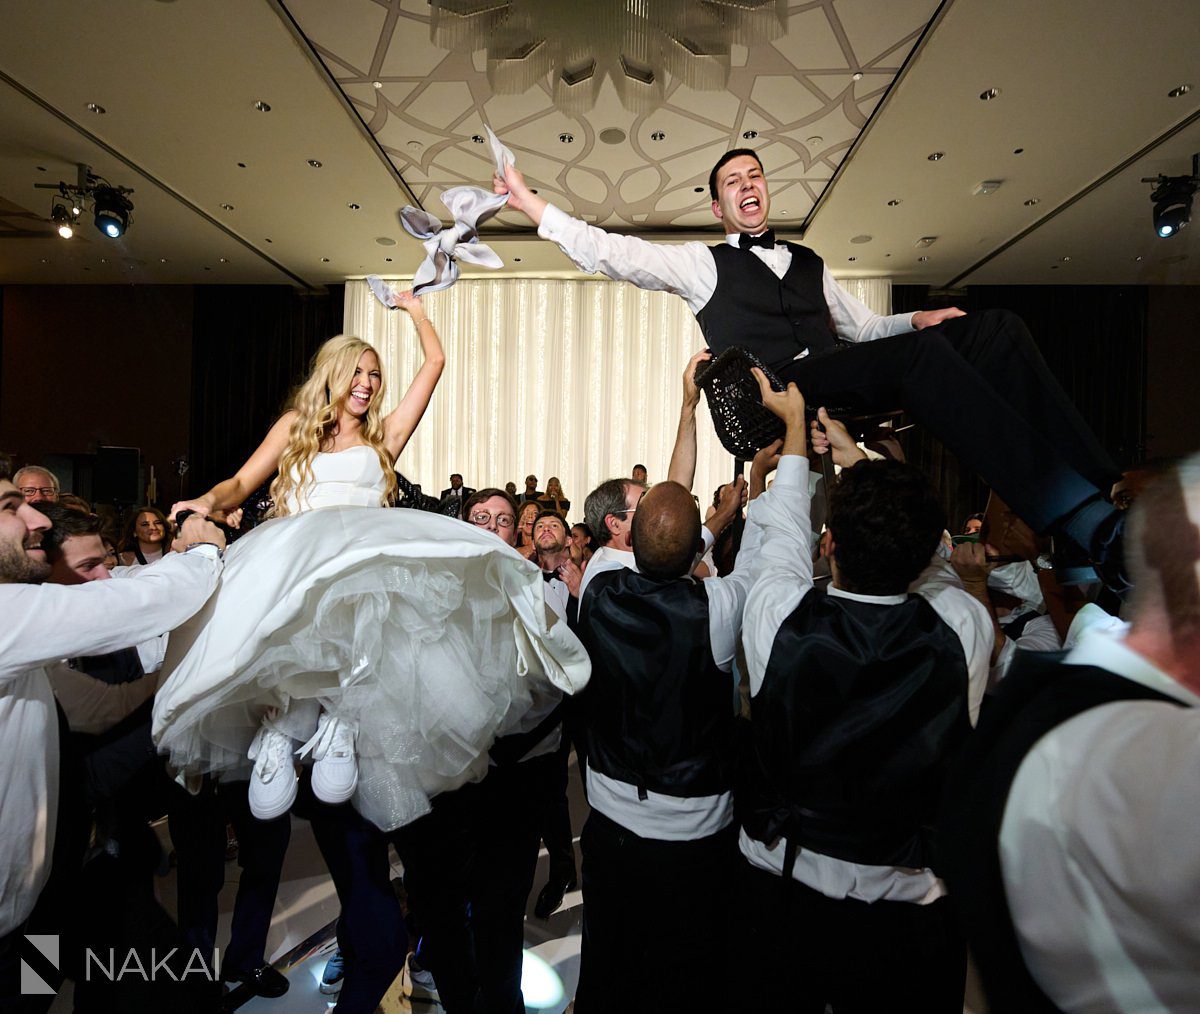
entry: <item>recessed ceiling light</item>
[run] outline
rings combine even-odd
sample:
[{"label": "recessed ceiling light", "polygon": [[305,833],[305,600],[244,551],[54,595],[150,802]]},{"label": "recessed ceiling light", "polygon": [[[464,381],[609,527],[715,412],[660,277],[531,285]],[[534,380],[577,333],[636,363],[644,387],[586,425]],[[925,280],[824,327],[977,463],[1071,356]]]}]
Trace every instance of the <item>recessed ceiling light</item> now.
[{"label": "recessed ceiling light", "polygon": [[203,270],[207,271],[211,271],[211,270],[210,266],[206,266],[208,265],[204,266]]},{"label": "recessed ceiling light", "polygon": [[863,72],[859,71],[852,74],[852,80],[856,82],[862,80],[863,76]]},{"label": "recessed ceiling light", "polygon": [[407,142],[407,147],[413,150],[419,150],[423,147],[423,143],[417,140],[411,140]]},{"label": "recessed ceiling light", "polygon": [[1013,150],[1013,155],[1021,155],[1024,151],[1024,147],[1019,147],[1014,149]]},{"label": "recessed ceiling light", "polygon": [[1143,260],[1143,259],[1142,255],[1138,255],[1133,258],[1134,263],[1135,262],[1139,262]]},{"label": "recessed ceiling light", "polygon": [[743,139],[750,140],[756,139],[758,135],[758,131],[754,129],[749,129],[742,132]]},{"label": "recessed ceiling light", "polygon": [[930,161],[938,161],[945,157],[945,152],[938,151],[930,154],[926,158]]},{"label": "recessed ceiling light", "polygon": [[809,137],[805,141],[805,145],[814,146],[823,143],[824,139],[822,135],[814,135]]},{"label": "recessed ceiling light", "polygon": [[987,89],[980,93],[979,98],[983,101],[989,101],[999,96],[1000,90],[997,88],[992,87]]},{"label": "recessed ceiling light", "polygon": [[472,142],[478,144],[482,144],[485,142],[485,138],[479,134],[474,134],[471,138]]},{"label": "recessed ceiling light", "polygon": [[100,260],[101,263],[106,264],[107,262],[107,258],[103,257]]},{"label": "recessed ceiling light", "polygon": [[655,131],[651,133],[650,137],[651,141],[660,142],[666,139],[666,134],[662,131]]},{"label": "recessed ceiling light", "polygon": [[1072,258],[1068,255],[1069,256],[1063,256],[1061,259],[1062,262],[1070,262]]},{"label": "recessed ceiling light", "polygon": [[523,260],[519,257],[515,257],[513,258],[514,262],[519,263]]},{"label": "recessed ceiling light", "polygon": [[229,211],[234,210],[234,205],[227,203],[221,203],[220,207],[224,210]]},{"label": "recessed ceiling light", "polygon": [[322,167],[323,163],[316,159],[308,159],[307,164],[311,167],[316,169]]},{"label": "recessed ceiling light", "polygon": [[858,259],[854,256],[850,256],[849,258],[848,256],[848,261],[853,262],[854,262]]},{"label": "recessed ceiling light", "polygon": [[220,257],[219,259],[220,263],[228,263],[228,259],[224,257]]},{"label": "recessed ceiling light", "polygon": [[887,206],[892,207],[898,206],[902,203],[900,199],[892,199],[887,201]]},{"label": "recessed ceiling light", "polygon": [[1035,197],[1027,199],[1023,202],[1024,206],[1030,207],[1035,206],[1040,203],[1040,199]]},{"label": "recessed ceiling light", "polygon": [[531,192],[535,195],[537,195],[539,190],[535,188],[531,188]]},{"label": "recessed ceiling light", "polygon": [[573,143],[574,139],[574,135],[568,132],[561,132],[558,138],[560,143],[567,144]]},{"label": "recessed ceiling light", "polygon": [[35,168],[39,171],[41,172],[45,172],[47,171],[46,167],[39,165],[38,164]]},{"label": "recessed ceiling light", "polygon": [[934,244],[938,237],[936,236],[925,236],[918,239],[914,245],[916,248],[927,248]]},{"label": "recessed ceiling light", "polygon": [[321,260],[322,263],[328,263],[330,262],[330,258],[326,257],[322,257]]},{"label": "recessed ceiling light", "polygon": [[385,262],[391,263],[394,259],[390,257],[385,257]]},{"label": "recessed ceiling light", "polygon": [[918,261],[923,263],[928,261],[929,258],[926,256],[922,256],[918,258]]},{"label": "recessed ceiling light", "polygon": [[243,169],[247,167],[247,164],[243,162],[238,162],[237,165],[239,168],[243,168]]},{"label": "recessed ceiling light", "polygon": [[383,81],[375,80],[371,82],[373,87],[377,90],[382,89],[383,85]]},{"label": "recessed ceiling light", "polygon": [[1049,266],[1051,270],[1056,270],[1059,268],[1059,264],[1053,264]]},{"label": "recessed ceiling light", "polygon": [[164,264],[168,263],[168,259],[164,257],[165,258],[160,258],[160,263]]},{"label": "recessed ceiling light", "polygon": [[780,211],[779,214],[784,217],[788,216],[788,211]]},{"label": "recessed ceiling light", "polygon": [[105,108],[95,103],[89,103],[86,105],[87,110],[95,114],[104,114],[107,112]]},{"label": "recessed ceiling light", "polygon": [[871,242],[873,238],[871,235],[863,234],[854,236],[850,240],[851,243],[860,245]]},{"label": "recessed ceiling light", "polygon": [[698,186],[693,188],[695,193],[703,193],[705,189],[703,186]]},{"label": "recessed ceiling light", "polygon": [[1184,83],[1172,89],[1168,92],[1168,96],[1173,98],[1179,97],[1188,93],[1192,87],[1190,84]]},{"label": "recessed ceiling light", "polygon": [[40,258],[42,264],[48,264],[50,263],[49,259],[45,258]]},{"label": "recessed ceiling light", "polygon": [[360,204],[353,202],[349,202],[347,205],[348,209],[355,211],[360,210],[361,206]]},{"label": "recessed ceiling light", "polygon": [[626,140],[627,134],[623,129],[615,127],[611,127],[603,130],[599,133],[599,139],[604,143],[612,145],[619,144]]},{"label": "recessed ceiling light", "polygon": [[269,238],[265,238],[265,242],[268,243],[273,243],[273,241]]},{"label": "recessed ceiling light", "polygon": [[263,100],[259,100],[254,103],[254,108],[259,111],[265,113],[271,111],[271,106]]},{"label": "recessed ceiling light", "polygon": [[396,240],[390,237],[384,236],[376,238],[375,242],[379,245],[388,247],[396,245]]}]

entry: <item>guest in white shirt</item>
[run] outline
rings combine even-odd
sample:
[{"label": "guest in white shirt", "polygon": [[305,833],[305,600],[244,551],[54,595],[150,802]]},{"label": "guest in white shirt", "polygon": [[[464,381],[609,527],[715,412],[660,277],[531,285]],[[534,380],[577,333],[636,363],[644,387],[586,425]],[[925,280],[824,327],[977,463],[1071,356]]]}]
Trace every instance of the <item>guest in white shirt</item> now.
[{"label": "guest in white shirt", "polygon": [[[950,751],[968,735],[983,696],[992,646],[991,624],[983,608],[962,589],[951,571],[909,590],[938,545],[945,522],[934,492],[918,471],[894,461],[861,462],[843,470],[839,484],[829,491],[828,529],[821,545],[831,562],[832,580],[827,593],[813,588],[808,515],[808,461],[795,458],[800,474],[785,514],[782,499],[764,499],[756,516],[765,533],[761,572],[747,600],[743,634],[751,697],[751,738],[739,787],[742,919],[739,927],[740,977],[747,1009],[821,1011],[831,1002],[836,1011],[907,1010],[961,1012],[966,949],[952,927],[928,836]],[[786,419],[794,392],[773,394],[759,373],[764,405]],[[825,421],[836,453],[848,434]]]},{"label": "guest in white shirt", "polygon": [[133,578],[120,581],[98,581],[74,588],[41,584],[50,573],[40,541],[50,522],[26,501],[12,481],[0,478],[0,612],[6,619],[0,630],[0,852],[0,1009],[19,1009],[20,979],[16,946],[49,872],[49,860],[54,844],[58,789],[59,740],[55,704],[45,668],[66,657],[112,651],[177,626],[200,608],[211,593],[221,569],[220,552],[225,540],[219,530],[199,516],[188,520],[182,533],[192,548]]},{"label": "guest in white shirt", "polygon": [[[580,698],[588,754],[587,783],[591,812],[582,833],[584,921],[580,975],[574,1008],[579,1012],[723,1009],[723,980],[698,974],[693,961],[711,943],[712,919],[732,905],[730,873],[736,858],[736,827],[732,813],[736,683],[730,676],[747,592],[755,577],[763,535],[753,505],[737,563],[731,575],[697,581],[690,576],[702,544],[699,506],[673,467],[671,479],[655,485],[629,513],[606,512],[601,521],[631,546],[632,553],[606,546],[592,558],[580,597],[578,632],[592,660],[592,679]],[[801,469],[804,436],[803,402],[790,422],[792,456],[782,462],[774,496],[799,504],[790,477]],[[710,524],[719,532],[741,511],[742,478],[728,487]]]},{"label": "guest in white shirt", "polygon": [[1135,588],[1128,603],[1133,623],[1090,624],[1065,656],[1026,656],[1015,661],[974,737],[948,794],[945,849],[952,895],[963,914],[991,1010],[1136,1011],[1196,1011],[1200,994],[1200,845],[1200,471],[1200,455],[1192,455],[1145,488],[1132,508],[1125,548]]}]

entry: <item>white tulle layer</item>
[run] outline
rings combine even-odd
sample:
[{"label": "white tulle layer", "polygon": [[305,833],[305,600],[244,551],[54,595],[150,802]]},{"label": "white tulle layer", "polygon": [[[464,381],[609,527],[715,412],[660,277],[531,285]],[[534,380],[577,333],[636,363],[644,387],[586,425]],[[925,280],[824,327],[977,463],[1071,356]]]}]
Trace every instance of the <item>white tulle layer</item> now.
[{"label": "white tulle layer", "polygon": [[203,611],[172,634],[154,714],[154,739],[176,767],[189,772],[246,772],[246,751],[268,707],[283,711],[279,723],[300,741],[314,732],[318,707],[357,723],[360,776],[355,804],[362,814],[387,831],[427,813],[431,796],[484,776],[488,749],[496,736],[515,727],[530,706],[532,690],[554,686],[573,694],[585,684],[591,670],[581,644],[544,604],[541,571],[490,534],[455,520],[420,512],[362,507],[336,507],[268,522],[231,547],[219,588]]}]

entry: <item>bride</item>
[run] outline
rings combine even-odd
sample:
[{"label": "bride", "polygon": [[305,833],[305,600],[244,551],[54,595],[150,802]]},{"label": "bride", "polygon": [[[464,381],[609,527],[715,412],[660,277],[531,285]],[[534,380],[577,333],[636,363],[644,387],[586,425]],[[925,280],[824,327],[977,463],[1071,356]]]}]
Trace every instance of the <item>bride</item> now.
[{"label": "bride", "polygon": [[425,360],[396,409],[384,416],[385,379],[377,352],[363,340],[342,334],[325,342],[287,410],[238,472],[197,499],[174,504],[172,515],[187,508],[208,515],[234,509],[274,472],[275,517],[230,547],[219,591],[193,620],[172,633],[154,713],[154,741],[182,773],[222,772],[244,778],[250,761],[250,808],[263,820],[286,813],[297,792],[295,758],[311,755],[313,793],[328,803],[354,799],[359,812],[387,831],[427,813],[431,796],[484,776],[489,744],[527,711],[534,686],[551,684],[571,693],[581,688],[590,673],[586,654],[565,625],[547,618],[539,571],[489,534],[449,518],[418,511],[383,510],[396,491],[394,464],[426,410],[445,363],[439,338],[418,297],[406,292],[396,299],[416,325]]}]

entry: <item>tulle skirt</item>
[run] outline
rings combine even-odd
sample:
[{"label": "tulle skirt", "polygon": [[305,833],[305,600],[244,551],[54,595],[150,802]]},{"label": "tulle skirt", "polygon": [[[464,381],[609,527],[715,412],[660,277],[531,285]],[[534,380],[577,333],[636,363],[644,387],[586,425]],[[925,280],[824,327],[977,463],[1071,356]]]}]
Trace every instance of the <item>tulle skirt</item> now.
[{"label": "tulle skirt", "polygon": [[496,737],[516,728],[536,692],[580,690],[591,673],[586,653],[567,625],[545,606],[541,570],[489,533],[456,520],[418,511],[364,507],[335,507],[269,521],[230,547],[218,589],[202,611],[172,633],[154,710],[153,733],[159,748],[182,773],[248,774],[247,750],[268,708],[279,709],[281,725],[298,741],[312,734],[319,708],[358,724],[359,783],[354,802],[361,813],[385,831],[398,827],[428,812],[432,796],[484,776],[488,749]]}]

